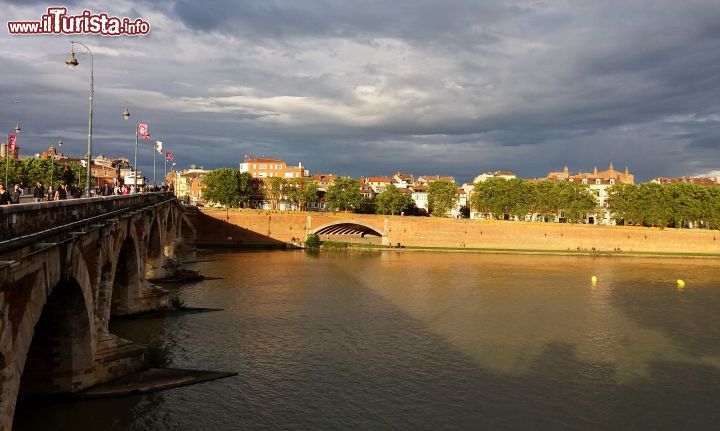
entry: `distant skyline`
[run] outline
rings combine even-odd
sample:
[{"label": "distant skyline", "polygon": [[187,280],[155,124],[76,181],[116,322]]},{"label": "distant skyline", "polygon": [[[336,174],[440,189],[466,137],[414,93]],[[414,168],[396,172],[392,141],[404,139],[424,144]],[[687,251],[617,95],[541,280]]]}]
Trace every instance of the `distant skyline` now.
[{"label": "distant skyline", "polygon": [[[39,153],[61,135],[65,154],[82,155],[86,148],[89,58],[78,55],[79,66],[72,71],[63,64],[72,39],[88,44],[95,54],[95,108],[94,153],[132,158],[135,120],[149,123],[152,140],[159,139],[174,155],[179,168],[193,163],[207,168],[236,167],[245,154],[302,162],[310,171],[355,176],[387,175],[398,170],[421,174],[453,175],[461,183],[484,171],[512,170],[522,177],[542,177],[567,165],[575,172],[606,168],[612,160],[619,171],[627,165],[640,183],[659,176],[720,175],[720,5],[716,0],[678,2],[673,0],[586,2],[530,0],[500,1],[262,1],[197,3],[188,0],[145,2],[121,0],[110,2],[67,1],[61,4],[77,15],[84,9],[146,20],[153,26],[149,36],[129,37],[69,36],[10,36],[5,25],[8,20],[36,19],[57,2],[0,1],[3,18],[0,51],[3,67],[0,82],[0,134],[6,135],[19,120],[23,129],[17,140],[23,155]],[[152,145],[141,142],[140,169],[152,173]],[[121,118],[125,102],[129,100],[130,120]]]}]

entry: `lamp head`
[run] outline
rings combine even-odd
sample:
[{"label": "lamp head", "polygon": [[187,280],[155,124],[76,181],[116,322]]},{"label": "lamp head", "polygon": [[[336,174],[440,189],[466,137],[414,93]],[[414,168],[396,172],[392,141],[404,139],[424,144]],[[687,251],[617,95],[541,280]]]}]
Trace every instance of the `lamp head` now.
[{"label": "lamp head", "polygon": [[58,146],[59,146],[61,147],[63,143],[62,140],[61,136],[58,141]]},{"label": "lamp head", "polygon": [[71,51],[70,51],[66,60],[65,63],[72,68],[76,67],[79,63],[76,58],[74,52],[71,47]]},{"label": "lamp head", "polygon": [[130,116],[130,115],[129,111],[127,107],[126,106],[122,114],[123,118],[127,121]]},{"label": "lamp head", "polygon": [[15,128],[15,132],[18,133],[22,130],[21,129],[19,122],[17,122]]}]

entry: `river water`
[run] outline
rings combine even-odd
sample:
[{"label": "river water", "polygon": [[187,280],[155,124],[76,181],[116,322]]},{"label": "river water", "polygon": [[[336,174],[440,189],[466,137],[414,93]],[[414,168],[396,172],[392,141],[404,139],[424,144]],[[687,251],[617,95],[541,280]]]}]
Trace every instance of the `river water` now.
[{"label": "river water", "polygon": [[[206,252],[207,262],[192,264],[205,275],[223,278],[180,287],[180,296],[189,307],[222,307],[223,311],[166,318],[117,322],[111,327],[116,334],[142,343],[161,338],[172,349],[172,366],[239,372],[236,377],[150,394],[114,399],[51,404],[18,409],[15,430],[169,430],[300,429],[640,429],[717,429],[720,419],[720,268],[717,260],[626,258],[412,252],[321,252],[316,256],[299,251]],[[688,283],[683,290],[675,286],[679,277]]]}]

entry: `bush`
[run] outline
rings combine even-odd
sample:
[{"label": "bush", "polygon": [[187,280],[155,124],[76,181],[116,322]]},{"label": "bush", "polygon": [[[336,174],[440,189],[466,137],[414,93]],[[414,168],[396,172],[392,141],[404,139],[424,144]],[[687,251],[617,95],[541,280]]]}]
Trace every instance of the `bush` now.
[{"label": "bush", "polygon": [[143,358],[143,368],[160,368],[167,367],[171,361],[171,354],[170,349],[168,346],[157,340],[152,340],[147,346]]},{"label": "bush", "polygon": [[311,249],[317,249],[319,248],[321,243],[319,235],[315,234],[312,234],[307,237],[305,244],[306,248]]}]

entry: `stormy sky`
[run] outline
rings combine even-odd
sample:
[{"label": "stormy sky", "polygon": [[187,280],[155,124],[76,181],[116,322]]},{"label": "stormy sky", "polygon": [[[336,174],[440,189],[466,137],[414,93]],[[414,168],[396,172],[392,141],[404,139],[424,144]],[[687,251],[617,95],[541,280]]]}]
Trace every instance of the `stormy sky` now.
[{"label": "stormy sky", "polygon": [[[61,135],[65,154],[82,155],[86,152],[89,58],[79,55],[80,66],[71,71],[63,64],[72,40],[82,41],[93,49],[95,61],[95,106],[94,153],[132,158],[135,119],[149,123],[151,135],[174,153],[179,168],[194,163],[209,168],[238,165],[244,155],[273,157],[302,163],[312,171],[356,176],[390,174],[398,170],[420,174],[454,175],[461,183],[486,170],[513,170],[521,177],[539,177],[567,165],[574,171],[606,167],[612,160],[617,168],[628,166],[640,182],[663,176],[720,174],[720,5],[719,1],[635,0],[592,1],[512,0],[396,0],[392,1],[264,0],[199,2],[187,0],[146,2],[118,0],[64,3],[74,15],[85,9],[147,20],[153,25],[149,37],[56,36],[12,36],[0,31],[0,127],[9,131],[19,119],[23,129],[18,139],[23,154],[39,153]],[[0,1],[3,20],[39,19],[51,2]],[[146,175],[151,172],[152,148],[141,143],[139,164]],[[132,116],[127,122],[120,116],[127,100]]]}]

